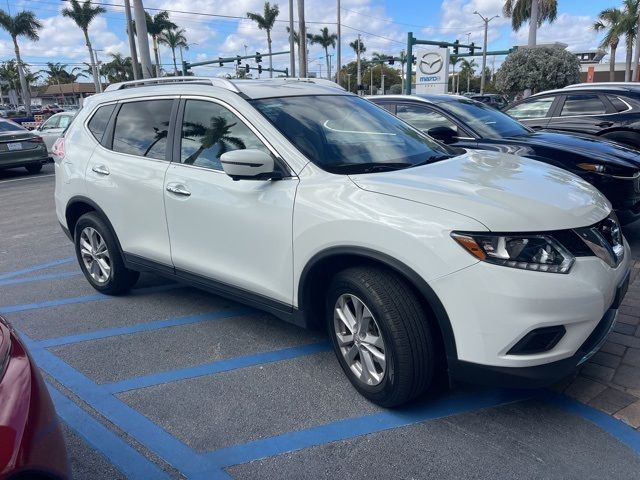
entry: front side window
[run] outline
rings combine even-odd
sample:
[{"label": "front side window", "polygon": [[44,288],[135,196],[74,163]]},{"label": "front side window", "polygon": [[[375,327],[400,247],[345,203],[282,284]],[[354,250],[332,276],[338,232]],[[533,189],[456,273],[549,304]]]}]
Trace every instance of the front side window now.
[{"label": "front side window", "polygon": [[598,115],[605,114],[606,110],[605,106],[600,98],[594,94],[573,94],[566,97],[560,116]]},{"label": "front side window", "polygon": [[509,115],[518,120],[532,119],[537,118],[542,118],[546,117],[554,101],[555,97],[545,97],[521,103],[505,111],[509,114]]},{"label": "front side window", "polygon": [[180,159],[181,163],[222,171],[220,156],[226,152],[241,149],[258,149],[270,154],[268,149],[252,131],[234,114],[226,108],[213,102],[198,100],[187,100],[185,106],[181,137],[181,152]]},{"label": "front side window", "polygon": [[163,160],[166,158],[166,146],[173,100],[153,100],[132,102],[123,104],[117,115],[113,140],[113,150],[121,153]]},{"label": "front side window", "polygon": [[441,108],[451,114],[477,133],[483,138],[489,138],[494,139],[524,135],[531,132],[529,129],[509,116],[486,104],[467,99],[461,99],[442,103]]},{"label": "front side window", "polygon": [[399,104],[397,107],[397,111],[396,116],[422,131],[426,133],[432,128],[439,127],[447,127],[453,130],[457,133],[459,128],[445,116],[427,107],[405,104]]},{"label": "front side window", "polygon": [[89,129],[94,137],[98,142],[102,142],[103,136],[105,132],[109,122],[111,116],[115,108],[116,104],[112,104],[99,107],[93,115],[87,125]]},{"label": "front side window", "polygon": [[41,129],[44,130],[58,128],[60,117],[54,117],[56,116],[49,118],[48,120],[44,122]]},{"label": "front side window", "polygon": [[329,172],[342,174],[365,173],[406,168],[453,156],[453,151],[435,141],[386,111],[359,97],[348,95],[319,95],[315,96],[295,96],[254,100],[252,104],[291,142],[312,162]]}]

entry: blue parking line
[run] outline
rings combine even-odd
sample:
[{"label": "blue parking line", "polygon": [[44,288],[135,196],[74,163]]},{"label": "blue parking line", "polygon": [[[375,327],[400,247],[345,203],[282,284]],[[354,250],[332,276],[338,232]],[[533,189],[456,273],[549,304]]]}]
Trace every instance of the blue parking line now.
[{"label": "blue parking line", "polygon": [[[58,299],[35,303],[5,306],[0,306],[0,313],[12,313],[60,306],[72,304],[84,303],[97,301],[110,300],[119,297],[110,296],[99,293],[96,294]],[[148,287],[132,290],[131,295],[139,295],[160,292],[177,288],[184,288],[186,285],[178,284],[169,284],[160,286]]]},{"label": "blue parking line", "polygon": [[106,459],[128,479],[135,480],[144,480],[153,479],[162,480],[170,478],[166,473],[98,421],[51,385],[47,383],[48,389],[58,415],[65,423]]},{"label": "blue parking line", "polygon": [[640,456],[640,433],[623,422],[613,417],[594,408],[581,403],[568,397],[550,392],[547,392],[543,398],[547,403],[561,408],[567,411],[577,415],[591,422],[614,437],[622,443],[626,445]]},{"label": "blue parking line", "polygon": [[105,390],[110,393],[116,393],[193,378],[220,373],[242,368],[270,363],[330,351],[331,347],[327,341],[282,349],[216,361],[210,363],[137,377],[102,385]]},{"label": "blue parking line", "polygon": [[34,266],[11,272],[7,272],[0,275],[0,280],[11,278],[36,271],[57,266],[75,261],[77,257],[68,257],[53,261],[51,261],[46,263],[35,265]]},{"label": "blue parking line", "polygon": [[203,457],[140,413],[112,395],[108,394],[99,386],[52,353],[42,348],[22,332],[18,332],[31,353],[38,366],[75,394],[101,415],[105,417],[175,468],[191,479],[202,480],[212,478],[212,472],[215,467]]},{"label": "blue parking line", "polygon": [[23,278],[13,278],[5,280],[0,280],[0,286],[16,285],[35,282],[49,280],[53,280],[62,279],[82,275],[81,271],[72,271],[70,272],[65,272],[50,274],[46,274],[35,276]]},{"label": "blue parking line", "polygon": [[257,440],[208,453],[206,457],[220,467],[224,468],[310,447],[382,431],[415,424],[444,417],[521,401],[531,396],[530,392],[494,389],[461,396],[452,396],[430,401],[421,405],[412,406],[398,410],[391,410],[350,419],[346,419],[299,431],[290,432],[268,438]]},{"label": "blue parking line", "polygon": [[45,348],[78,343],[88,341],[157,330],[159,329],[225,319],[238,316],[251,314],[256,311],[247,307],[245,308],[226,309],[218,311],[174,318],[113,328],[54,338],[37,341],[38,346]]}]

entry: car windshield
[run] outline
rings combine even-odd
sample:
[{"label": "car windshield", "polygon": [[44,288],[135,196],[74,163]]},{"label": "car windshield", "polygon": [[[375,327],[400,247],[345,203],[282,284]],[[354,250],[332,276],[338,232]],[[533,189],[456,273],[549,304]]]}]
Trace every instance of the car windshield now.
[{"label": "car windshield", "polygon": [[328,95],[324,96],[302,96],[273,98],[254,100],[253,105],[285,136],[314,163],[329,172],[342,174],[361,173],[407,168],[453,156],[453,151],[442,145],[403,122],[383,109],[359,97],[347,95]]},{"label": "car windshield", "polygon": [[505,114],[483,103],[467,99],[460,99],[447,102],[442,102],[439,106],[457,117],[484,138],[494,139],[524,135],[532,132],[527,127]]},{"label": "car windshield", "polygon": [[26,130],[25,128],[18,124],[14,122],[7,120],[2,120],[4,121],[0,121],[0,132],[22,131]]}]

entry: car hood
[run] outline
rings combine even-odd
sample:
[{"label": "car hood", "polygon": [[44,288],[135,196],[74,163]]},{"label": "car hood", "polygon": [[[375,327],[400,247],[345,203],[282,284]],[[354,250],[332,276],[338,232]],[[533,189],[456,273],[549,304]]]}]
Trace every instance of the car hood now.
[{"label": "car hood", "polygon": [[541,131],[518,137],[513,137],[506,139],[522,143],[524,145],[533,145],[560,150],[582,155],[592,160],[597,160],[604,163],[611,163],[623,166],[640,168],[640,153],[634,150],[613,142],[598,137],[587,135],[558,133]]},{"label": "car hood", "polygon": [[522,157],[492,152],[469,151],[464,154],[453,158],[422,166],[389,172],[351,175],[351,179],[356,185],[365,190],[402,198],[452,211],[472,218],[484,224],[489,230],[504,232],[523,232],[555,230],[587,226],[602,220],[611,210],[609,202],[595,188],[575,175],[547,164]]}]

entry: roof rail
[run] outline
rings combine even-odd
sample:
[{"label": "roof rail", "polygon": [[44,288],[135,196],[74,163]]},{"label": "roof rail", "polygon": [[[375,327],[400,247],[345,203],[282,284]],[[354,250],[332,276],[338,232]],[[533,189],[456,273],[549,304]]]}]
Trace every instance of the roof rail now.
[{"label": "roof rail", "polygon": [[335,82],[327,79],[314,78],[294,77],[278,77],[276,78],[259,79],[259,81],[263,82],[301,82],[312,83],[328,87],[347,90]]},{"label": "roof rail", "polygon": [[131,88],[156,85],[166,85],[182,83],[209,85],[226,89],[236,93],[240,93],[240,91],[230,80],[222,78],[201,77],[187,76],[177,76],[175,77],[170,77],[152,78],[115,83],[108,86],[105,90],[105,92],[121,90]]},{"label": "roof rail", "polygon": [[591,88],[630,88],[634,89],[640,87],[640,84],[633,82],[594,82],[590,83],[581,83],[569,85],[564,87],[563,89],[568,89]]}]

